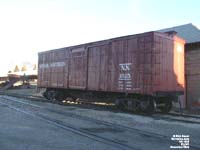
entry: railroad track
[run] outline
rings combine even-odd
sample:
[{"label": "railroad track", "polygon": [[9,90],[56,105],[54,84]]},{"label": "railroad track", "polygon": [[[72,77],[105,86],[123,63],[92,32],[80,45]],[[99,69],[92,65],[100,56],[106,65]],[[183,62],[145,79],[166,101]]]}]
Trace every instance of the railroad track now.
[{"label": "railroad track", "polygon": [[[100,120],[89,117],[76,114],[69,112],[58,110],[47,108],[42,108],[44,109],[51,112],[63,115],[74,118],[77,118],[82,120],[86,120],[91,122],[95,122],[96,124],[100,124],[108,126],[117,128],[118,129],[123,129],[128,130],[135,133],[135,132],[139,132],[139,133],[144,135],[147,136],[151,136],[156,138],[160,138],[160,137],[164,138],[168,138],[167,136],[154,133],[147,131],[142,131],[138,129],[130,127],[124,126],[125,125],[116,124]],[[11,98],[13,97],[3,97],[4,99],[9,100],[20,103],[27,105],[30,105],[34,107],[40,107],[41,109],[41,106],[20,101],[21,100],[15,100]]]},{"label": "railroad track", "polygon": [[196,116],[181,115],[167,114],[163,114],[155,113],[157,114],[153,114],[151,117],[157,120],[162,120],[160,119],[168,121],[173,121],[187,123],[196,124],[200,124],[200,117]]},{"label": "railroad track", "polygon": [[[40,96],[26,95],[19,94],[13,93],[6,93],[7,94],[6,95],[15,97],[20,98],[31,99],[29,100],[38,101],[52,103],[58,104],[61,105],[65,105],[69,106],[69,105],[73,106],[77,106],[83,108],[90,108],[108,110],[113,111],[120,112],[122,111],[118,110],[113,106],[108,106],[100,105],[89,102],[83,102],[78,104],[58,102],[59,101],[51,101],[44,98]],[[185,114],[171,113],[165,114],[157,112],[155,114],[151,115],[152,116],[146,114],[140,113],[133,113],[136,115],[141,115],[153,118],[154,119],[158,120],[160,119],[168,121],[174,121],[187,123],[191,123],[200,124],[200,116],[197,116]],[[131,114],[132,112],[125,111],[125,113],[127,113]],[[5,94],[5,93],[0,93],[1,94]]]},{"label": "railroad track", "polygon": [[[26,105],[30,105],[30,106],[44,109],[47,111],[52,112],[57,114],[62,115],[69,117],[76,118],[83,120],[85,120],[106,126],[118,129],[119,130],[128,130],[128,131],[133,133],[133,134],[137,133],[141,135],[146,137],[150,137],[156,139],[162,139],[169,142],[173,143],[170,139],[170,137],[163,135],[141,130],[134,128],[108,122],[80,115],[69,112],[58,110],[53,109],[49,108],[42,108],[41,106],[14,99],[11,97],[3,97],[4,99],[12,101]],[[34,116],[57,126],[64,129],[65,130],[69,130],[77,134],[88,137],[94,140],[104,143],[114,146],[119,147],[123,149],[141,149],[136,146],[137,147],[131,147],[125,144],[123,144],[120,142],[109,139],[104,137],[96,136],[95,134],[91,134],[91,133],[84,130],[85,131],[72,127],[74,126],[64,124],[57,120],[53,119],[52,119],[41,114],[31,114],[32,115]],[[16,110],[27,114],[30,115],[30,114],[29,112],[22,110],[18,108],[12,108],[14,107],[9,105],[8,107],[12,107],[11,108]],[[198,145],[192,144],[194,145],[190,145],[191,148],[196,149],[200,149],[200,148]]]},{"label": "railroad track", "polygon": [[[126,150],[140,150],[140,148],[135,147],[127,145],[117,141],[101,136],[96,135],[91,133],[84,130],[79,129],[69,124],[64,123],[59,120],[57,120],[47,116],[46,114],[41,113],[37,113],[30,111],[25,110],[19,107],[14,106],[11,104],[4,102],[0,101],[0,105],[1,104],[17,111],[25,114],[29,116],[31,116],[39,119],[51,124],[55,126],[63,129],[64,130],[69,131],[82,136],[96,141],[105,144],[109,145],[115,148]],[[40,108],[42,107],[35,105],[34,105],[24,102],[23,102],[16,100],[11,99],[13,98],[8,98],[2,97],[1,98],[12,101],[13,102],[19,103],[31,106],[31,107]]]}]

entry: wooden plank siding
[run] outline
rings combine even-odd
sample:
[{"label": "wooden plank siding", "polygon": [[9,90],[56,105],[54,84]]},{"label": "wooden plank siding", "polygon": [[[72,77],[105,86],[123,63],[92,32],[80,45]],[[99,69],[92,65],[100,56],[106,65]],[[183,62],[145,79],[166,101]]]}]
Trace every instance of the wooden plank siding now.
[{"label": "wooden plank siding", "polygon": [[195,107],[197,106],[200,107],[200,42],[198,42],[196,43],[187,44],[186,47],[186,80],[187,84],[186,88],[187,94],[187,104],[188,108]]}]

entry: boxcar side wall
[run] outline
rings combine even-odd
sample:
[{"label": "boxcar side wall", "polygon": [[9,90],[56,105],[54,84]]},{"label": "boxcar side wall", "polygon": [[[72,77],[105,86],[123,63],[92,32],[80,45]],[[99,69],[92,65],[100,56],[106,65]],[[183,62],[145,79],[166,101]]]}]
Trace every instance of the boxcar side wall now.
[{"label": "boxcar side wall", "polygon": [[143,34],[136,36],[132,36],[127,38],[117,39],[112,40],[99,43],[99,42],[91,44],[85,44],[77,47],[67,48],[44,52],[39,54],[38,87],[59,88],[84,89],[98,91],[120,92],[137,93],[146,92],[145,89],[150,85],[143,85],[150,83],[150,75],[143,76],[144,73],[150,74],[149,72],[151,68],[149,64],[150,59],[150,55],[145,52],[151,52],[151,47],[153,44],[153,32]]},{"label": "boxcar side wall", "polygon": [[68,62],[66,61],[68,56],[65,52],[66,52],[65,49],[61,49],[57,51],[51,51],[44,53],[40,54],[39,57],[38,62],[39,60],[38,78],[38,85],[42,87],[50,87],[59,88],[63,88],[65,84],[65,78],[66,74],[68,71]]},{"label": "boxcar side wall", "polygon": [[83,47],[79,47],[81,48],[75,48],[70,50],[70,54],[69,77],[69,88],[72,89],[86,89],[87,83],[86,85],[87,71],[87,50]]}]

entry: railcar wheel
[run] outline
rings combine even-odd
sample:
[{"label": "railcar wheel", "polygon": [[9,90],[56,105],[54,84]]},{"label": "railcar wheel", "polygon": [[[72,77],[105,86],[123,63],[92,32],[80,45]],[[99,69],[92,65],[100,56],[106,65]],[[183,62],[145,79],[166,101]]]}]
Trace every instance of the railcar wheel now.
[{"label": "railcar wheel", "polygon": [[147,100],[142,100],[140,103],[140,110],[145,113],[152,114],[154,113],[156,108],[155,109],[156,105],[155,107],[155,101],[151,99]]},{"label": "railcar wheel", "polygon": [[127,110],[134,112],[139,112],[140,110],[140,101],[137,99],[129,99],[127,102]]},{"label": "railcar wheel", "polygon": [[43,98],[44,96],[47,100],[48,98],[48,92],[46,90],[43,94]]},{"label": "railcar wheel", "polygon": [[51,90],[47,92],[47,99],[52,101],[56,101],[56,92],[53,90]]},{"label": "railcar wheel", "polygon": [[63,101],[65,98],[63,92],[57,91],[55,95],[55,100],[59,101]]},{"label": "railcar wheel", "polygon": [[167,113],[171,110],[172,106],[172,101],[167,101],[163,104],[164,105],[159,107],[159,108],[162,113]]},{"label": "railcar wheel", "polygon": [[125,100],[120,99],[116,99],[118,100],[115,100],[115,104],[116,108],[120,110],[124,110],[125,108]]}]

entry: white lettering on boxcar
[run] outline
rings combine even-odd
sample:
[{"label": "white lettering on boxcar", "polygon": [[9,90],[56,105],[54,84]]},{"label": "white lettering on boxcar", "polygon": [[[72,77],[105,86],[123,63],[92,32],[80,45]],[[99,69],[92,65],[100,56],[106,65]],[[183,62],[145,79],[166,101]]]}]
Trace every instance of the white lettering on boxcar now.
[{"label": "white lettering on boxcar", "polygon": [[53,62],[55,63],[45,64],[41,64],[40,63],[39,68],[43,69],[41,68],[48,68],[53,67],[51,68],[56,67],[64,67],[65,66],[65,62]]},{"label": "white lettering on boxcar", "polygon": [[51,62],[50,67],[61,67],[65,66],[65,62],[54,62],[56,63],[52,63]]},{"label": "white lettering on boxcar", "polygon": [[120,74],[119,76],[119,80],[131,80],[131,74],[129,73],[125,74]]},{"label": "white lettering on boxcar", "polygon": [[39,68],[49,68],[49,65],[47,64],[41,64],[40,63]]},{"label": "white lettering on boxcar", "polygon": [[120,70],[118,81],[118,89],[122,90],[126,89],[124,90],[132,90],[132,82],[131,71],[131,67],[132,63],[121,63],[123,64],[119,64]]},{"label": "white lettering on boxcar", "polygon": [[126,63],[122,64],[119,64],[119,65],[121,69],[121,71],[130,71],[130,65],[133,63]]}]

